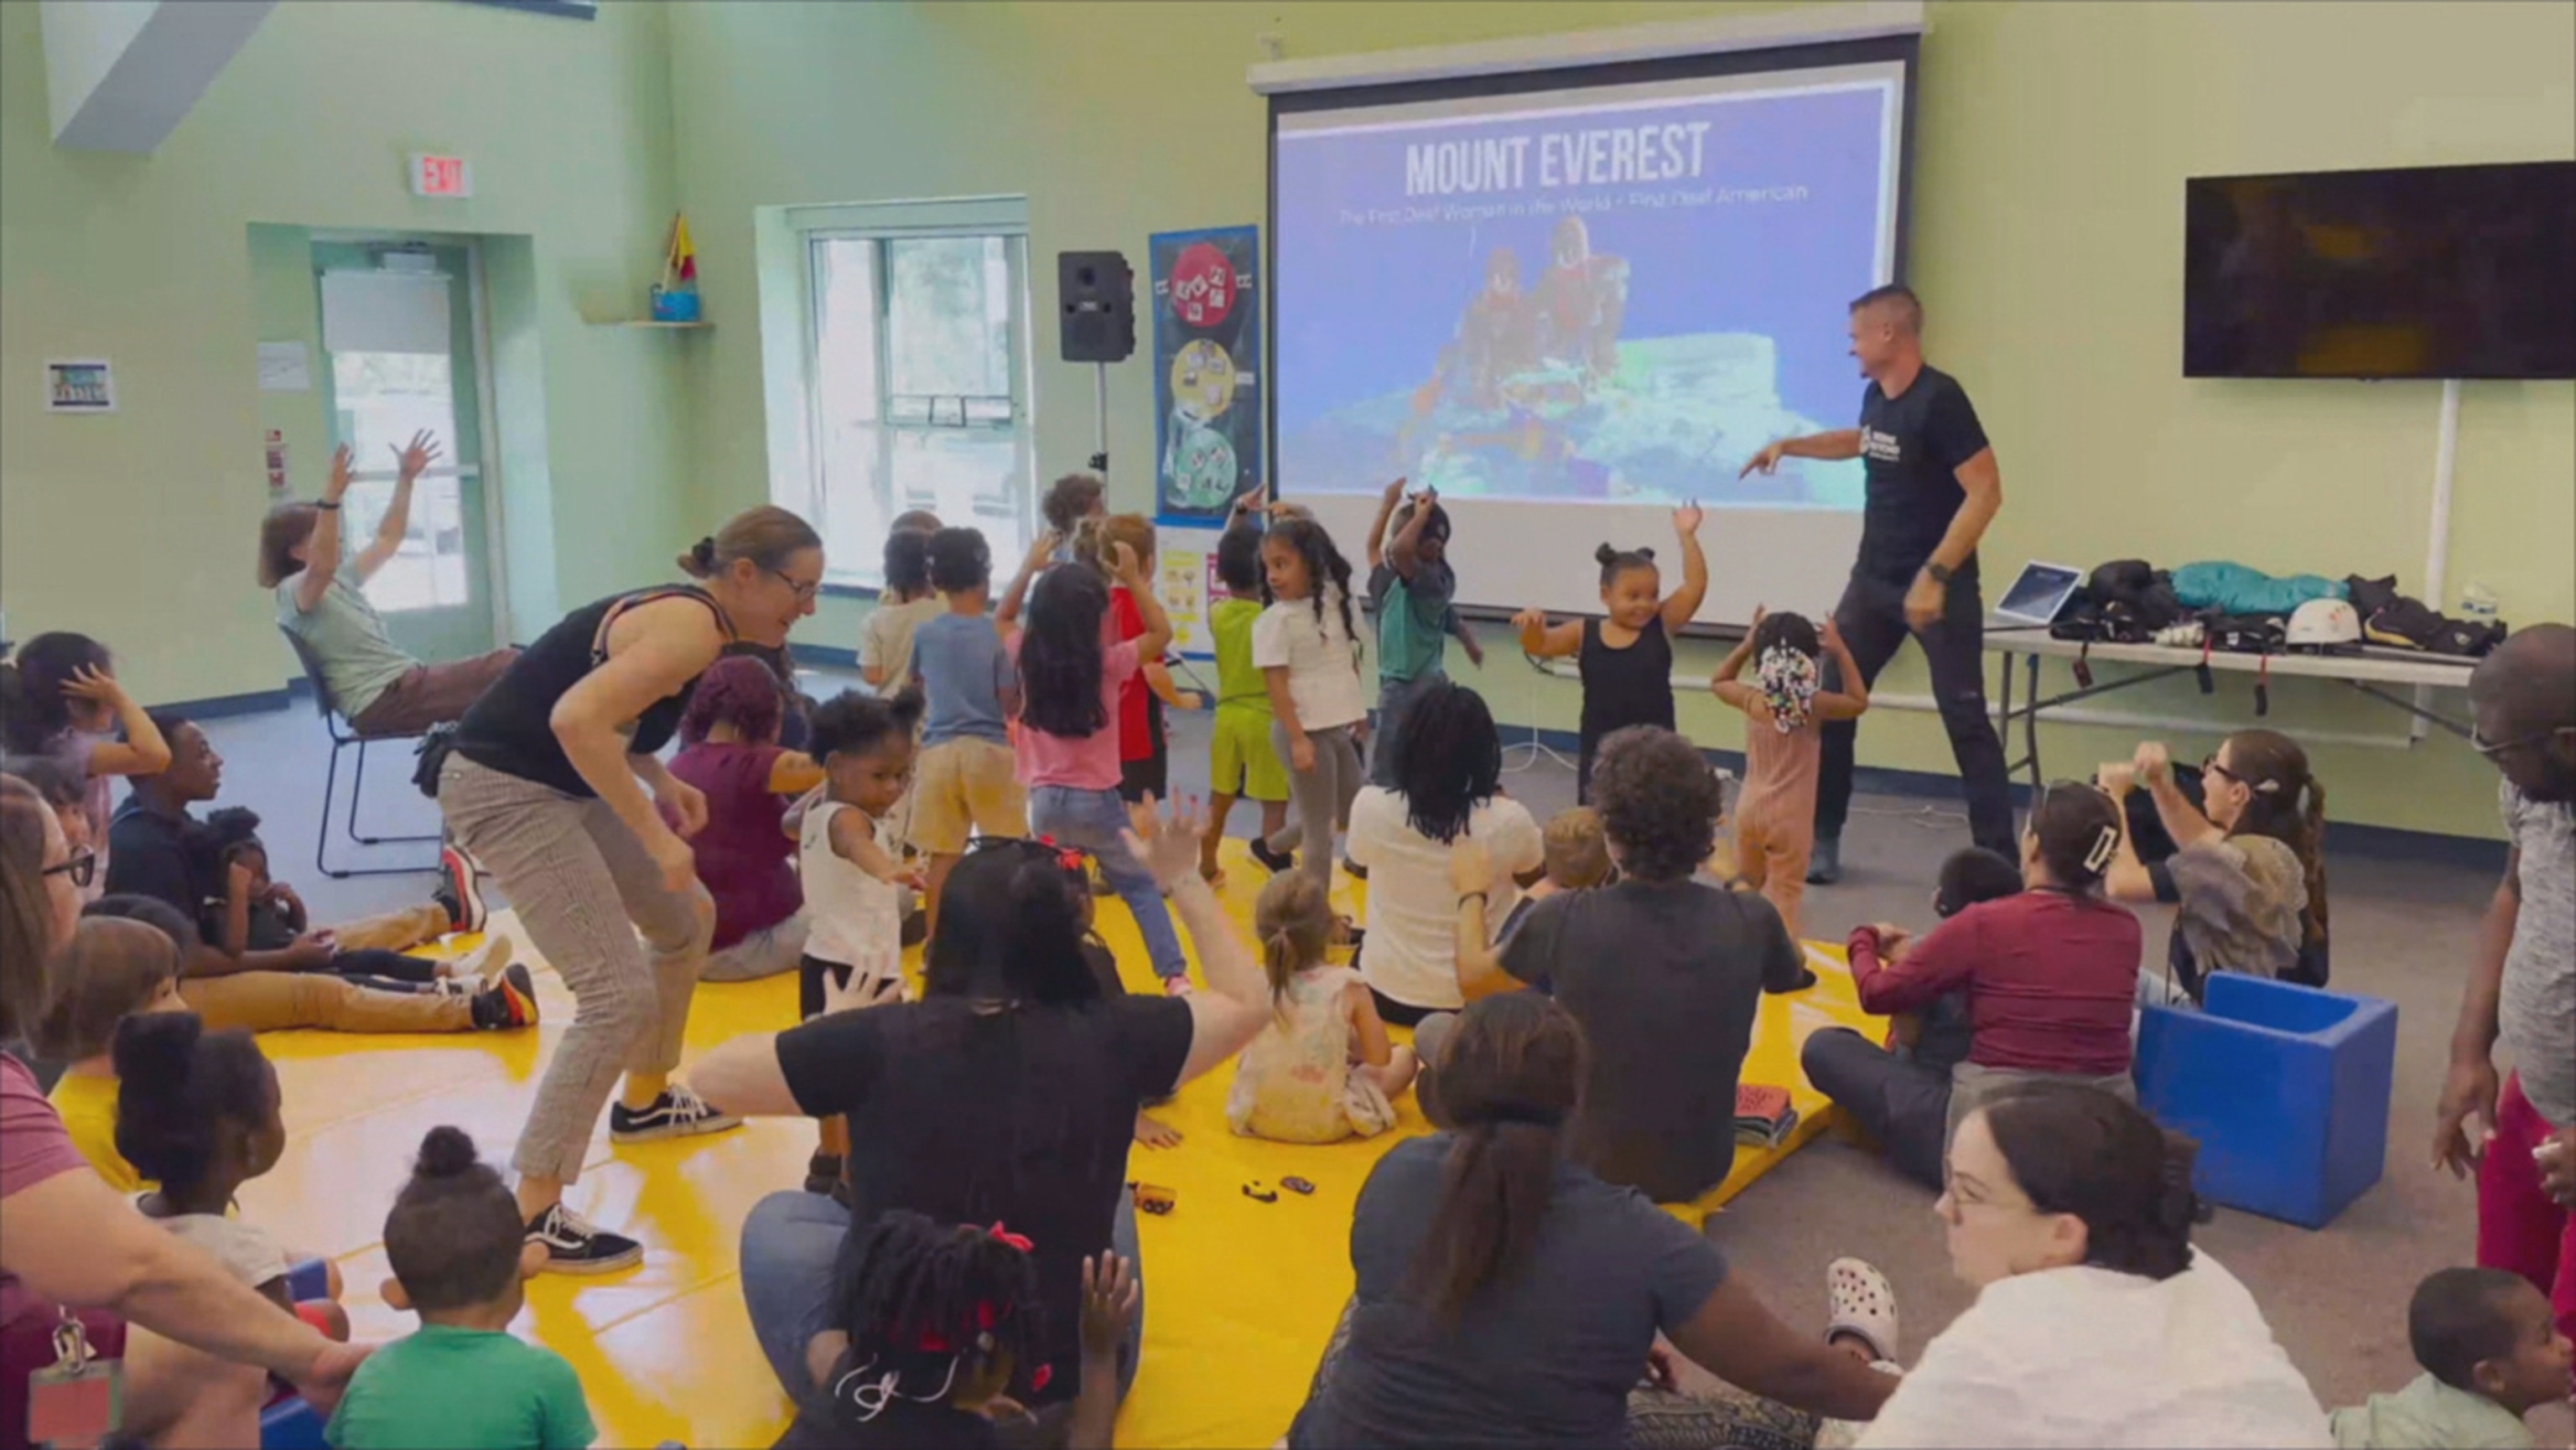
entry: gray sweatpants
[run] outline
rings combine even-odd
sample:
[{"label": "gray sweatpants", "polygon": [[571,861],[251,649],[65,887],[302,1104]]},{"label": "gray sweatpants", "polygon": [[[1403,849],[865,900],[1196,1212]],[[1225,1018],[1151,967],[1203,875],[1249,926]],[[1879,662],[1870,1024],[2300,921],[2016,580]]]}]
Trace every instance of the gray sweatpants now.
[{"label": "gray sweatpants", "polygon": [[485,867],[515,908],[528,937],[576,997],[576,1013],[547,1065],[513,1160],[519,1173],[571,1183],[578,1178],[592,1133],[622,1072],[666,1073],[678,1066],[691,1000],[713,928],[713,903],[701,885],[679,896],[668,891],[643,845],[603,801],[574,797],[451,754],[442,772],[438,801],[453,839]]},{"label": "gray sweatpants", "polygon": [[1312,876],[1329,892],[1334,864],[1336,827],[1347,819],[1350,807],[1362,783],[1361,765],[1349,724],[1305,732],[1316,755],[1313,770],[1294,770],[1290,738],[1284,725],[1274,721],[1271,738],[1282,762],[1290,764],[1290,792],[1293,820],[1266,840],[1273,853],[1305,849],[1298,867]]}]

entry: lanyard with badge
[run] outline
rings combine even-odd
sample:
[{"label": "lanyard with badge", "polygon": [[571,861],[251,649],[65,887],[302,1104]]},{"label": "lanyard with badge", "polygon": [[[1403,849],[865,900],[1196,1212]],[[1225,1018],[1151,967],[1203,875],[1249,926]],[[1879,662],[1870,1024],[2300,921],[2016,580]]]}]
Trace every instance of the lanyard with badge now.
[{"label": "lanyard with badge", "polygon": [[28,1441],[41,1450],[90,1450],[122,1427],[122,1361],[96,1355],[82,1325],[68,1308],[61,1308],[52,1338],[55,1360],[53,1367],[28,1374]]}]

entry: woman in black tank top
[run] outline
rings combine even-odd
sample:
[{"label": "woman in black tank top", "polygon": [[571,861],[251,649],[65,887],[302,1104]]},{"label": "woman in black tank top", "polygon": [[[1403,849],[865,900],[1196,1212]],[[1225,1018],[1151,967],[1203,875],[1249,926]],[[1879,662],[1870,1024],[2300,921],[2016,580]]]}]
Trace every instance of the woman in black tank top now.
[{"label": "woman in black tank top", "polygon": [[1702,603],[1708,584],[1705,556],[1696,537],[1703,513],[1695,502],[1675,511],[1674,522],[1685,562],[1682,586],[1665,597],[1652,549],[1620,550],[1605,542],[1596,552],[1606,619],[1574,619],[1552,624],[1539,609],[1522,610],[1513,620],[1525,652],[1535,658],[1577,657],[1583,691],[1578,769],[1578,802],[1588,802],[1593,764],[1602,738],[1632,724],[1675,728],[1670,633],[1688,624]]},{"label": "woman in black tank top", "polygon": [[623,1073],[625,1086],[611,1115],[611,1140],[624,1143],[721,1131],[737,1121],[670,1080],[714,919],[686,840],[706,823],[706,800],[660,761],[700,675],[732,646],[781,649],[794,622],[812,613],[824,566],[819,537],[800,517],[769,506],[739,515],[679,561],[699,583],[625,592],[576,609],[532,644],[463,717],[440,777],[439,801],[453,839],[502,886],[531,939],[577,998],[576,1016],[549,1060],[515,1154],[518,1206],[555,1272],[609,1272],[641,1260],[636,1241],[595,1228],[561,1204],[563,1188],[577,1177],[598,1117]]}]

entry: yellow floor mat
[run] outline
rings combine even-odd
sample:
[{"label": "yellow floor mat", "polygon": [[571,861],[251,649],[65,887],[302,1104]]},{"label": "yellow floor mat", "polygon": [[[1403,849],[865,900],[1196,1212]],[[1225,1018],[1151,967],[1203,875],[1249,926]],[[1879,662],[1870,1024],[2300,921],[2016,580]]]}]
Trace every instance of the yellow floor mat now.
[{"label": "yellow floor mat", "polygon": [[[1350,1285],[1346,1235],[1357,1190],[1380,1154],[1402,1137],[1429,1131],[1408,1093],[1398,1130],[1374,1140],[1308,1148],[1235,1138],[1223,1122],[1230,1066],[1192,1085],[1160,1113],[1187,1136],[1176,1150],[1134,1150],[1129,1176],[1178,1190],[1177,1211],[1140,1224],[1148,1303],[1144,1364],[1117,1431],[1121,1446],[1267,1446],[1285,1430]],[[749,1207],[768,1191],[799,1186],[814,1139],[811,1123],[770,1120],[715,1137],[610,1151],[603,1122],[571,1204],[648,1246],[640,1269],[588,1281],[548,1275],[533,1283],[515,1330],[566,1355],[580,1372],[605,1446],[650,1446],[670,1438],[698,1448],[766,1445],[784,1429],[789,1411],[755,1344],[736,1284],[736,1233]],[[572,997],[513,932],[538,980],[545,1021],[535,1033],[382,1038],[295,1031],[262,1039],[280,1074],[290,1143],[277,1169],[241,1190],[242,1211],[298,1250],[339,1260],[358,1337],[393,1338],[416,1325],[382,1303],[381,1222],[425,1130],[443,1122],[467,1129],[488,1159],[507,1164],[543,1058],[572,1015]],[[1802,1122],[1782,1149],[1744,1153],[1716,1200],[1730,1197],[1824,1128],[1826,1105],[1796,1071],[1797,1047],[1818,1026],[1866,1024],[1837,951],[1811,946],[1819,987],[1765,1002],[1744,1079],[1791,1085]],[[793,974],[755,983],[702,985],[688,1033],[692,1055],[745,1032],[785,1028],[796,1018]],[[1101,901],[1100,924],[1137,991],[1157,991],[1131,918],[1115,900]],[[1229,841],[1224,903],[1244,923],[1266,874]],[[1242,1196],[1244,1182],[1309,1178],[1317,1192],[1264,1204]],[[1342,908],[1357,916],[1364,886],[1344,881]],[[506,912],[492,930],[514,931]]]}]

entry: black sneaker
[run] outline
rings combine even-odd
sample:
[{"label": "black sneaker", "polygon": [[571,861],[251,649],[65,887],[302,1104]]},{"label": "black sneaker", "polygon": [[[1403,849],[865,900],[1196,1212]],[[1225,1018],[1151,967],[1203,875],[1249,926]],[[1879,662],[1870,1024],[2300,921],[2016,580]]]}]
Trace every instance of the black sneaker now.
[{"label": "black sneaker", "polygon": [[1294,853],[1274,851],[1267,845],[1266,839],[1256,835],[1250,842],[1249,853],[1256,862],[1275,875],[1293,868],[1295,861]]},{"label": "black sneaker", "polygon": [[484,988],[471,999],[472,1021],[476,1030],[503,1030],[535,1026],[539,1017],[538,1003],[534,994],[531,976],[524,965],[513,963],[496,976],[485,980]]},{"label": "black sneaker", "polygon": [[546,1272],[581,1275],[615,1272],[641,1263],[644,1246],[630,1238],[600,1229],[558,1201],[526,1225],[525,1239],[543,1244],[547,1251]]},{"label": "black sneaker", "polygon": [[649,1141],[715,1133],[739,1126],[741,1119],[711,1106],[685,1085],[673,1083],[646,1110],[631,1110],[621,1103],[611,1104],[610,1127],[612,1141],[624,1143]]},{"label": "black sneaker", "polygon": [[1809,867],[1805,879],[1808,884],[1822,885],[1833,884],[1840,879],[1839,838],[1819,838],[1812,847]]},{"label": "black sneaker", "polygon": [[476,865],[462,849],[451,842],[442,846],[439,866],[441,883],[433,892],[433,900],[447,910],[453,933],[475,933],[483,931],[488,912],[478,890]]}]

